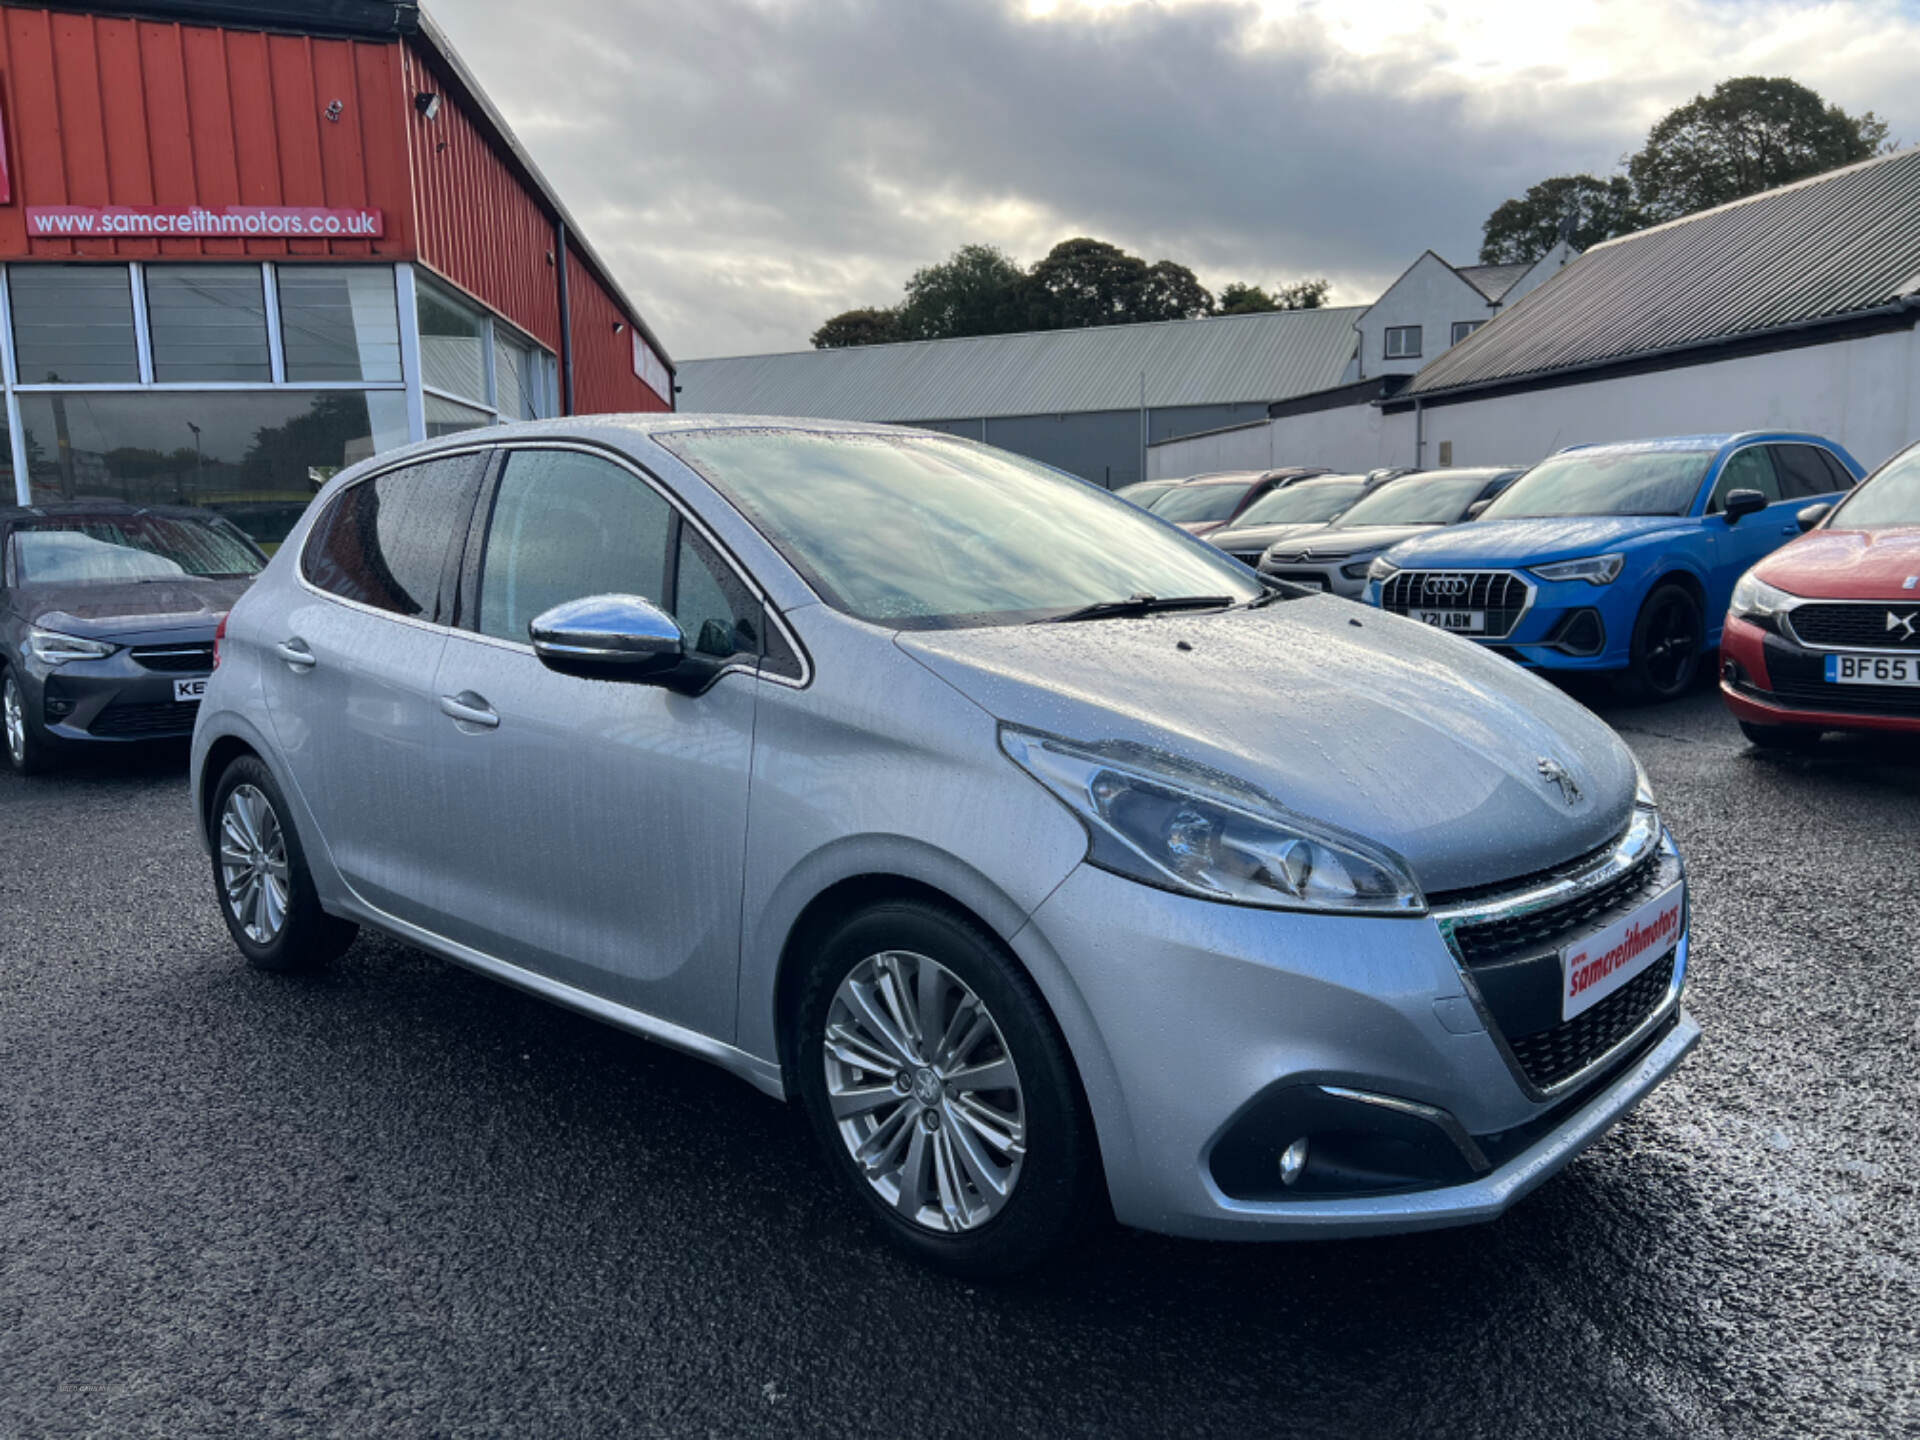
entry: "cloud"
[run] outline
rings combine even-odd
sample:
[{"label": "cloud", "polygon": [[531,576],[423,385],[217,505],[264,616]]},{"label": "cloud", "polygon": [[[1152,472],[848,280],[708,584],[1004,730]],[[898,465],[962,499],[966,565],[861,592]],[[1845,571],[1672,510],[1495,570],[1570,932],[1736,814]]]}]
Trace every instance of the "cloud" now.
[{"label": "cloud", "polygon": [[1920,26],[1897,6],[1870,0],[1750,4],[1496,0],[1468,6],[1397,0],[1371,5],[1189,0],[665,0],[643,6],[592,0],[543,0],[536,22],[512,0],[443,0],[433,11],[676,358],[801,347],[823,317],[852,305],[893,303],[910,271],[972,240],[999,244],[1027,262],[1067,235],[1086,233],[1192,265],[1212,284],[1329,275],[1338,300],[1369,300],[1425,247],[1462,262],[1477,252],[1480,223],[1496,204],[1547,174],[1612,168],[1664,110],[1733,73],[1792,73],[1850,111],[1873,107],[1908,139],[1920,139],[1909,64]]}]

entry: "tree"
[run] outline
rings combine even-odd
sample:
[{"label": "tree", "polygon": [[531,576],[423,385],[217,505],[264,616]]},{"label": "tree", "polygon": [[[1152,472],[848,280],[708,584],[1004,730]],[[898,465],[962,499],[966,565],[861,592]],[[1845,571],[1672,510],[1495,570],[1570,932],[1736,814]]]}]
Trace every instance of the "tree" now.
[{"label": "tree", "polygon": [[1279,286],[1270,294],[1260,286],[1243,282],[1233,282],[1223,287],[1218,298],[1217,313],[1223,315],[1249,314],[1285,310],[1320,308],[1325,305],[1331,282],[1322,277]]},{"label": "tree", "polygon": [[860,308],[843,312],[828,319],[810,336],[814,348],[827,349],[890,343],[902,338],[898,312],[890,309],[876,308]]},{"label": "tree", "polygon": [[1020,327],[1023,317],[1026,276],[1017,263],[994,246],[973,244],[960,247],[947,261],[917,270],[906,284],[905,300],[898,313],[901,339],[937,339],[1002,333]]},{"label": "tree", "polygon": [[1214,309],[1214,298],[1189,268],[1168,260],[1161,260],[1147,267],[1142,287],[1135,307],[1134,318],[1140,321],[1190,319],[1210,315]]},{"label": "tree", "polygon": [[1651,222],[1673,219],[1873,156],[1886,142],[1887,126],[1870,111],[1852,117],[1791,78],[1747,76],[1722,81],[1708,96],[1699,96],[1669,113],[1653,127],[1642,150],[1629,159],[1628,168],[1639,208]]},{"label": "tree", "polygon": [[1028,272],[1031,326],[1042,329],[1078,328],[1128,322],[1136,319],[1149,269],[1145,261],[1106,242],[1080,237],[1060,242]]},{"label": "tree", "polygon": [[1495,209],[1484,224],[1480,261],[1487,264],[1531,262],[1548,253],[1560,239],[1563,225],[1568,227],[1568,238],[1580,251],[1634,228],[1633,186],[1624,175],[1603,179],[1587,174],[1551,177],[1529,188],[1523,197],[1507,200]]}]

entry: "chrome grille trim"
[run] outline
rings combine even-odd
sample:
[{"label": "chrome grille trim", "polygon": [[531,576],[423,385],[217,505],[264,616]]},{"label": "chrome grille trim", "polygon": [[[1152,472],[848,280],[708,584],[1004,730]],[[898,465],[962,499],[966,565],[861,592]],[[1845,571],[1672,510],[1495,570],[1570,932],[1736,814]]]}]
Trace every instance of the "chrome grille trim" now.
[{"label": "chrome grille trim", "polygon": [[[1489,628],[1481,634],[1466,636],[1474,640],[1501,641],[1514,634],[1536,598],[1536,586],[1523,574],[1513,569],[1429,569],[1409,568],[1395,571],[1381,583],[1380,608],[1404,616],[1416,609],[1485,610]],[[1424,592],[1430,579],[1464,583],[1465,589],[1460,596],[1427,597]],[[1496,628],[1497,617],[1506,617],[1505,628]]]}]

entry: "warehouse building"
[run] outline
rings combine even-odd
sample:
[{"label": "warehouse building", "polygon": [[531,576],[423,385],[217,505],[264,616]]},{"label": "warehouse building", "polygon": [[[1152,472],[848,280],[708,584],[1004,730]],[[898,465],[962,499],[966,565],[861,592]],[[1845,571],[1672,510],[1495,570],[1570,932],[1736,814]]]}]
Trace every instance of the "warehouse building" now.
[{"label": "warehouse building", "polygon": [[680,368],[680,409],[691,412],[800,416],[912,424],[968,436],[1042,461],[1112,489],[1141,479],[1150,443],[1265,417],[1270,402],[1336,385],[1350,372],[1359,308],[1327,308],[1141,324],[689,361]]},{"label": "warehouse building", "polygon": [[353,461],[418,439],[506,421],[577,412],[672,409],[673,367],[666,353],[441,33],[415,5],[366,0],[151,0],[133,5],[0,6],[0,359],[4,359],[7,487],[23,503],[81,496],[202,504],[224,511],[266,543],[277,542],[326,478]]},{"label": "warehouse building", "polygon": [[1527,462],[1569,445],[1669,434],[1766,429],[1805,430],[1832,437],[1872,467],[1920,434],[1920,149],[1916,146],[1597,245],[1418,371],[1404,387],[1362,402],[1316,406],[1311,396],[1255,425],[1155,447],[1151,471],[1167,475],[1245,463],[1320,463],[1347,469],[1389,464],[1439,466]]}]

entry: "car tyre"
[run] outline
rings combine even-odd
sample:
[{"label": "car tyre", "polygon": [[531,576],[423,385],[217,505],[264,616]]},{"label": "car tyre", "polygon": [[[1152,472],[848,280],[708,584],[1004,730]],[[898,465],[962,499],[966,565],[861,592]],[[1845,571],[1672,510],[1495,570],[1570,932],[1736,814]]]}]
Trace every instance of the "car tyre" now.
[{"label": "car tyre", "polygon": [[1758,748],[1777,751],[1806,751],[1816,746],[1822,733],[1818,728],[1806,726],[1758,724],[1741,720],[1740,729],[1747,740]]},{"label": "car tyre", "polygon": [[12,667],[0,663],[0,746],[11,769],[23,777],[45,772],[50,763],[49,744],[38,732],[26,699],[25,691]]},{"label": "car tyre", "polygon": [[[995,1278],[1026,1270],[1064,1249],[1108,1213],[1093,1130],[1071,1056],[1036,987],[996,938],[960,914],[924,901],[905,899],[874,904],[842,921],[808,959],[791,1048],[801,1099],[832,1166],[892,1244],[928,1266],[967,1278]],[[868,1003],[913,1053],[904,1056],[858,1020]],[[924,1034],[908,1039],[885,1002],[889,981]],[[969,1092],[967,1076],[1000,1075],[1004,1059],[1018,1088]],[[974,1042],[951,1057],[941,1052],[958,1029]],[[946,1084],[929,1099],[919,1086],[931,1070]],[[923,966],[933,966],[935,998],[927,1004]],[[997,1145],[1017,1130],[1018,1155]],[[915,1155],[921,1160],[917,1179],[907,1179]],[[981,1128],[967,1117],[991,1117]]]},{"label": "car tyre", "polygon": [[1687,692],[1699,674],[1705,632],[1701,605],[1692,592],[1683,585],[1667,583],[1655,587],[1643,604],[1636,619],[1631,640],[1629,668],[1621,680],[1621,689],[1631,698],[1660,701],[1674,700]]},{"label": "car tyre", "polygon": [[268,766],[255,755],[236,758],[219,777],[211,810],[212,868],[217,898],[230,934],[251,965],[270,972],[293,972],[314,969],[336,958],[351,944],[359,928],[353,923],[327,914],[321,906],[288,805]]}]

